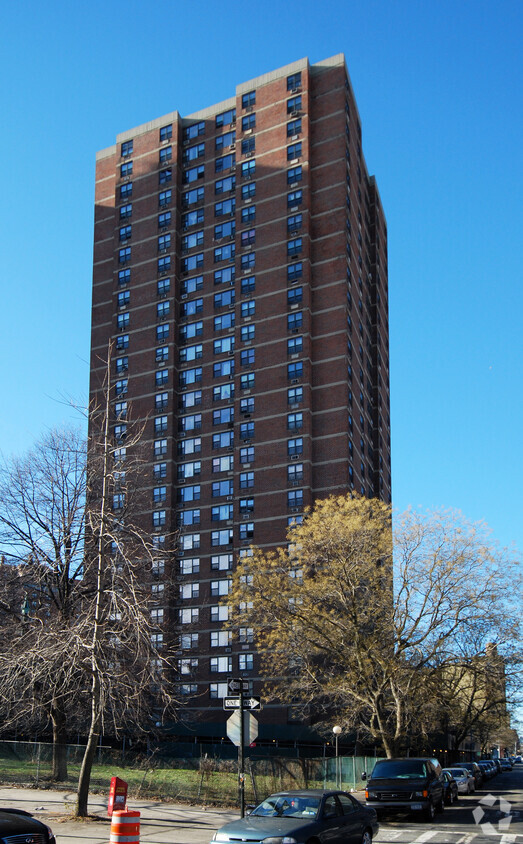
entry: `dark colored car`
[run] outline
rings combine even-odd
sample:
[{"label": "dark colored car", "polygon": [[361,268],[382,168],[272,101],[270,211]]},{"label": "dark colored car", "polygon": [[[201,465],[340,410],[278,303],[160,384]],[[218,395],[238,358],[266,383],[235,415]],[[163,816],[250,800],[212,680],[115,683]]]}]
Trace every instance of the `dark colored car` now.
[{"label": "dark colored car", "polygon": [[503,771],[510,771],[514,768],[510,759],[505,757],[500,758],[502,759],[497,760],[499,763],[502,772]]},{"label": "dark colored car", "polygon": [[428,820],[432,820],[437,812],[444,812],[444,788],[441,766],[436,759],[424,757],[401,758],[381,760],[377,762],[368,781],[365,793],[367,806],[375,809],[379,816],[384,813],[394,811],[420,813]]},{"label": "dark colored car", "polygon": [[485,778],[481,769],[477,762],[460,762],[459,766],[468,770],[472,772],[475,780],[476,788],[480,788],[482,785]]},{"label": "dark colored car", "polygon": [[21,810],[7,809],[0,809],[0,844],[20,844],[56,844],[55,837],[50,828],[43,823],[39,821],[27,812]]},{"label": "dark colored car", "polygon": [[458,785],[452,773],[448,770],[442,770],[442,777],[444,792],[444,800],[447,805],[451,805],[458,800]]},{"label": "dark colored car", "polygon": [[244,818],[226,824],[215,833],[212,842],[240,842],[247,844],[258,844],[263,841],[305,844],[310,841],[332,844],[370,844],[379,829],[376,812],[363,806],[349,793],[333,790],[312,789],[280,792],[269,796]]}]

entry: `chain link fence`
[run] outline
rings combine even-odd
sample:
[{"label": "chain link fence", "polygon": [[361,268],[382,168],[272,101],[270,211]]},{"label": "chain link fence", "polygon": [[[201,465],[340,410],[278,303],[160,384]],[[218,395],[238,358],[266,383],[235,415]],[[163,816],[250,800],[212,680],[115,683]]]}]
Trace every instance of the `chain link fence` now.
[{"label": "chain link fence", "polygon": [[[166,756],[161,748],[149,752],[139,753],[100,746],[97,751],[91,778],[91,791],[108,794],[111,777],[117,776],[126,781],[129,787],[129,797],[222,806],[238,806],[238,772],[236,759],[224,759],[217,755],[204,752],[187,757]],[[265,757],[245,758],[245,799],[248,804],[255,804],[276,791],[306,788],[341,788],[345,790],[360,790],[363,786],[361,775],[363,771],[370,772],[376,761],[376,757],[298,758],[272,755]],[[59,783],[52,782],[52,767],[53,749],[51,743],[37,742],[2,741],[0,745],[0,782],[39,787],[53,787],[76,788],[84,749],[82,745],[68,745],[66,749],[67,767],[67,779]]]}]

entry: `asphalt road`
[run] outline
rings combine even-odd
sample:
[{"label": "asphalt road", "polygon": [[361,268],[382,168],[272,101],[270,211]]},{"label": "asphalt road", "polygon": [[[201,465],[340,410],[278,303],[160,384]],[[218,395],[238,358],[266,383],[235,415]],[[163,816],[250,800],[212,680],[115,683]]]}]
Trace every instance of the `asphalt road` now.
[{"label": "asphalt road", "polygon": [[[375,844],[428,844],[523,844],[523,765],[519,765],[511,772],[504,773],[487,783],[482,791],[470,796],[461,796],[458,804],[446,808],[443,815],[437,815],[433,824],[427,824],[405,816],[391,817],[382,821]],[[58,844],[75,844],[80,841],[89,844],[109,844],[110,822],[106,814],[107,799],[92,794],[89,804],[90,812],[104,820],[71,822],[65,818],[74,803],[75,794],[71,792],[10,788],[0,788],[0,805],[25,809],[46,822],[53,828]],[[238,817],[238,812],[148,801],[130,801],[128,806],[141,812],[140,844],[209,844],[215,830],[228,821]],[[501,805],[500,799],[507,802]]]}]

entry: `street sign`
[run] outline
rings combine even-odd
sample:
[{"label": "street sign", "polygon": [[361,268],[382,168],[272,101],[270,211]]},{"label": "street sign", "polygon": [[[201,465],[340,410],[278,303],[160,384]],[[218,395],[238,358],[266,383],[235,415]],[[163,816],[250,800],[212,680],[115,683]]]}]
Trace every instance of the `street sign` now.
[{"label": "street sign", "polygon": [[244,746],[250,745],[258,737],[258,723],[255,717],[250,712],[235,710],[227,720],[227,734],[229,738],[236,746],[240,747],[240,732],[241,734],[240,720],[241,714],[243,717],[243,740]]},{"label": "street sign", "polygon": [[248,680],[244,680],[240,678],[228,678],[227,682],[228,690],[228,695],[234,695],[241,691],[244,692],[248,692],[249,690],[250,683]]},{"label": "street sign", "polygon": [[[261,698],[253,696],[249,698],[243,698],[243,710],[261,710]],[[240,697],[225,697],[223,700],[223,706],[225,710],[234,709],[240,709]]]}]

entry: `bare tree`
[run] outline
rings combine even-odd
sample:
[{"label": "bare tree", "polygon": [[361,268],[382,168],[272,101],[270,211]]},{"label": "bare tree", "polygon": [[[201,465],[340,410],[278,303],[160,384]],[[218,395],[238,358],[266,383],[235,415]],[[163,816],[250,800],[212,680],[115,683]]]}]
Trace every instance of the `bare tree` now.
[{"label": "bare tree", "polygon": [[[23,713],[45,713],[52,722],[56,749],[55,778],[66,777],[65,756],[60,751],[73,727],[87,732],[87,743],[79,780],[76,814],[87,815],[88,792],[94,753],[100,735],[132,730],[150,733],[175,715],[174,658],[157,622],[158,604],[150,586],[155,569],[164,571],[165,594],[169,595],[170,551],[158,545],[144,525],[145,502],[141,497],[141,430],[116,436],[108,391],[101,408],[92,412],[88,451],[82,437],[69,431],[50,433],[24,459],[8,461],[3,470],[0,509],[0,535],[5,555],[0,610],[7,624],[3,625],[4,647],[0,662],[3,711],[14,722]],[[25,701],[23,710],[16,701]]]},{"label": "bare tree", "polygon": [[471,667],[484,656],[488,641],[498,646],[500,658],[516,658],[520,632],[507,621],[506,607],[509,583],[513,587],[520,575],[516,563],[489,545],[483,530],[450,513],[438,513],[425,516],[410,512],[395,520],[393,532],[390,508],[376,500],[342,496],[319,501],[301,524],[289,530],[289,546],[266,553],[254,548],[252,557],[243,557],[233,578],[233,589],[228,597],[232,627],[253,627],[265,675],[275,679],[273,688],[280,699],[295,704],[300,700],[332,723],[332,712],[346,727],[358,727],[360,733],[382,745],[390,757],[432,731],[442,710],[431,690],[460,663]]},{"label": "bare tree", "polygon": [[42,711],[53,724],[53,778],[63,780],[67,775],[65,748],[67,733],[67,712],[77,710],[81,686],[78,669],[67,650],[70,640],[68,630],[81,597],[84,550],[84,529],[86,478],[86,455],[85,442],[77,430],[50,431],[26,456],[5,461],[0,471],[0,538],[4,555],[1,588],[4,644],[0,661],[4,726],[17,721],[42,720]]}]

